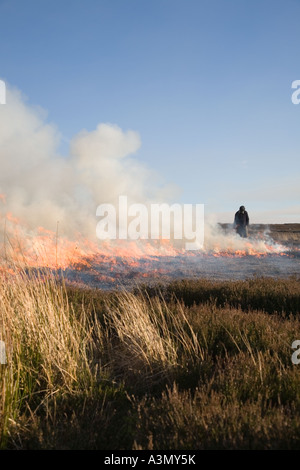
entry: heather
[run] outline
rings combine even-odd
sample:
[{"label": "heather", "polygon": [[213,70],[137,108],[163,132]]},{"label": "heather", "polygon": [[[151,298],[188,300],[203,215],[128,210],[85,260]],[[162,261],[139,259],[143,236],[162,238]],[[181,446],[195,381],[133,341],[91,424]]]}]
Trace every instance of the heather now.
[{"label": "heather", "polygon": [[183,280],[149,287],[145,285],[130,291],[105,291],[68,285],[54,274],[21,271],[11,277],[2,272],[0,284],[0,318],[1,338],[6,344],[7,363],[0,366],[0,431],[2,449],[284,449],[300,449],[300,365],[292,363],[292,342],[300,338],[300,281],[296,278],[285,279],[255,278],[242,281],[210,281],[203,279]]}]

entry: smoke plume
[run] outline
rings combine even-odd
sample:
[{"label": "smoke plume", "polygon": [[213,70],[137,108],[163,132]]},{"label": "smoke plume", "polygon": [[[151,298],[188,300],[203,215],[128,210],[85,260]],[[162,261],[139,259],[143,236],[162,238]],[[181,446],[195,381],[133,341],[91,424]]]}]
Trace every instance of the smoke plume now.
[{"label": "smoke plume", "polygon": [[[56,232],[59,223],[59,235],[69,240],[77,240],[79,235],[96,242],[97,208],[100,204],[109,203],[117,206],[120,195],[126,195],[129,203],[142,203],[148,206],[153,202],[161,203],[174,201],[177,188],[161,184],[157,175],[134,157],[141,144],[139,135],[132,130],[124,131],[115,125],[104,123],[100,124],[92,131],[83,130],[73,137],[70,142],[68,155],[61,156],[58,150],[62,138],[57,128],[48,122],[44,111],[37,107],[29,106],[20,91],[7,87],[6,104],[0,107],[0,159],[1,163],[0,182],[0,208],[1,222],[5,222],[5,230],[9,231],[9,226],[20,225],[26,234],[31,234],[43,227],[43,231]],[[245,250],[249,245],[249,241],[240,239],[233,230],[225,235],[218,227],[217,221],[211,216],[206,218],[204,237],[204,247],[206,251]],[[251,242],[259,252],[267,251],[265,240]]]},{"label": "smoke plume", "polygon": [[47,122],[45,114],[40,108],[29,106],[19,91],[8,87],[6,105],[0,107],[0,159],[1,163],[0,182],[1,199],[0,204],[2,219],[15,220],[31,232],[42,226],[45,230],[55,231],[58,223],[62,235],[72,239],[79,233],[83,236],[96,240],[96,207],[103,203],[117,204],[119,195],[126,194],[130,202],[148,203],[155,200],[159,201],[171,194],[171,188],[160,186],[157,175],[132,156],[139,150],[141,144],[139,135],[131,130],[123,131],[118,126],[104,123],[100,124],[92,131],[83,130],[71,139],[68,156],[62,156],[58,154],[61,136],[55,126]]}]

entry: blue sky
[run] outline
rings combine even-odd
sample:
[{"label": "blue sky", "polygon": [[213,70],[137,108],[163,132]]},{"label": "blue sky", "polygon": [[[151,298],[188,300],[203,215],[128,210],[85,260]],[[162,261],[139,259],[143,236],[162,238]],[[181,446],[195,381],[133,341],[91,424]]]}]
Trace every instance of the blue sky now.
[{"label": "blue sky", "polygon": [[157,172],[165,182],[176,185],[179,189],[176,202],[204,203],[207,213],[216,213],[219,221],[232,221],[234,212],[244,203],[253,222],[300,222],[300,195],[299,191],[300,161],[300,106],[291,103],[292,82],[300,78],[299,54],[300,34],[300,0],[25,0],[0,0],[0,78],[26,95],[28,104],[41,107],[47,111],[47,121],[55,124],[62,136],[59,152],[66,157],[68,153],[68,143],[82,128],[92,132],[99,123],[113,123],[125,131],[132,129],[140,135],[141,146],[134,155],[137,160]]}]

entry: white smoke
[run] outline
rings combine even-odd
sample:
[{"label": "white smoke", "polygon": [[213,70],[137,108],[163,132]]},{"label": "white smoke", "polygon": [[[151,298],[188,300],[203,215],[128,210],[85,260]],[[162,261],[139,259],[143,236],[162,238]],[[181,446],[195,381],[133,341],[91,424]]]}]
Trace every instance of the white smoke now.
[{"label": "white smoke", "polygon": [[[139,135],[131,130],[125,132],[116,125],[100,123],[93,132],[84,130],[71,139],[68,155],[63,157],[57,152],[61,141],[61,135],[54,125],[48,123],[44,111],[37,107],[29,106],[20,91],[7,87],[6,105],[0,106],[0,206],[1,222],[5,221],[9,214],[18,219],[21,225],[30,232],[42,227],[54,233],[59,222],[60,235],[72,240],[81,235],[96,242],[97,210],[98,205],[106,203],[118,205],[119,195],[126,195],[130,204],[136,202],[148,205],[153,202],[163,203],[168,202],[176,195],[177,188],[160,184],[158,176],[134,157],[141,144]],[[219,228],[217,218],[205,215],[204,250],[209,251],[246,250],[250,242],[240,238],[233,229],[226,233]],[[268,243],[264,240],[250,240],[256,251],[264,252],[268,250]]]},{"label": "white smoke", "polygon": [[233,223],[227,225],[226,229],[220,225],[215,215],[210,215],[206,217],[205,226],[204,247],[204,251],[208,253],[222,253],[227,252],[231,253],[238,252],[243,252],[247,254],[256,254],[281,253],[288,250],[288,247],[276,242],[272,239],[267,224],[262,231],[258,231],[257,233],[249,233],[248,238],[242,238],[237,234]]},{"label": "white smoke", "polygon": [[58,222],[61,233],[72,239],[78,233],[95,240],[96,234],[96,209],[99,204],[106,203],[116,204],[119,195],[126,194],[129,201],[142,203],[171,196],[172,189],[168,187],[161,187],[156,175],[133,156],[141,146],[140,137],[136,132],[130,130],[125,132],[115,125],[107,124],[99,124],[94,131],[89,132],[84,130],[71,139],[69,155],[63,157],[57,153],[61,137],[54,125],[47,123],[45,114],[41,109],[28,105],[20,92],[8,87],[6,105],[0,107],[0,159],[1,163],[0,182],[0,192],[3,196],[0,206],[3,221],[5,214],[10,213],[19,220],[23,227],[33,230],[40,226],[55,232]]}]

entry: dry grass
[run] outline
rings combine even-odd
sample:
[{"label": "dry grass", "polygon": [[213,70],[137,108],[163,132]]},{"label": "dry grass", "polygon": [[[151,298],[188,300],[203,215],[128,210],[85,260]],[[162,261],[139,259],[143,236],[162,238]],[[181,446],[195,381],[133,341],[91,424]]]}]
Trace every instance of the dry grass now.
[{"label": "dry grass", "polygon": [[[0,279],[0,335],[6,346],[7,364],[0,367],[0,420],[1,448],[132,449],[175,449],[300,448],[300,365],[294,365],[291,360],[293,340],[300,339],[299,298],[296,281],[257,280],[234,283],[198,283],[199,293],[194,283],[175,286],[181,300],[174,299],[175,285],[164,288],[163,294],[145,292],[104,294],[100,291],[68,288],[49,274],[28,273],[23,270],[13,277],[3,273]],[[267,301],[268,309],[263,311],[252,308],[258,301],[259,295]],[[278,303],[285,293],[285,304],[293,307],[278,314]],[[234,303],[247,295],[247,309]],[[192,299],[199,301],[188,301],[189,291]],[[218,302],[226,297],[226,302]]]},{"label": "dry grass", "polygon": [[162,377],[168,382],[172,382],[175,372],[187,361],[198,362],[204,359],[204,354],[192,326],[186,316],[183,305],[179,303],[171,305],[167,305],[163,298],[157,297],[153,299],[123,291],[112,301],[106,304],[106,328],[110,332],[107,348],[110,352],[110,365],[113,369],[115,375],[124,377],[125,372],[127,384],[131,379],[135,384],[135,389],[144,385],[154,384],[157,379],[161,383]]},{"label": "dry grass", "polygon": [[58,284],[53,276],[33,275],[21,271],[17,274],[9,278],[3,276],[0,280],[0,310],[1,338],[5,343],[6,347],[7,365],[2,365],[1,376],[2,392],[0,402],[1,417],[0,422],[0,430],[3,440],[9,429],[9,423],[16,423],[18,418],[26,409],[32,415],[41,404],[47,401],[58,392],[65,394],[71,394],[78,389],[89,389],[94,379],[92,370],[90,366],[96,344],[92,334],[97,329],[97,349],[101,348],[101,329],[86,316],[83,308],[76,318],[67,297],[64,287]]}]

